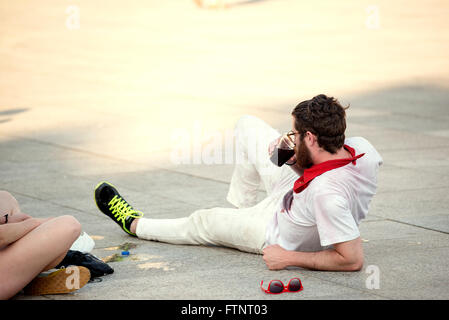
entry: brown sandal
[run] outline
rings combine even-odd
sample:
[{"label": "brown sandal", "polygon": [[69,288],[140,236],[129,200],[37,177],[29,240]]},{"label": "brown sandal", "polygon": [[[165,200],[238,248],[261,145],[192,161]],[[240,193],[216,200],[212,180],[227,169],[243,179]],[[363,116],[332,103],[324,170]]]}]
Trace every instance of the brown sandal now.
[{"label": "brown sandal", "polygon": [[81,266],[70,266],[43,276],[42,275],[38,276],[27,285],[24,289],[25,295],[30,295],[35,296],[40,295],[61,294],[73,292],[83,287],[89,281],[91,276],[89,269]]}]

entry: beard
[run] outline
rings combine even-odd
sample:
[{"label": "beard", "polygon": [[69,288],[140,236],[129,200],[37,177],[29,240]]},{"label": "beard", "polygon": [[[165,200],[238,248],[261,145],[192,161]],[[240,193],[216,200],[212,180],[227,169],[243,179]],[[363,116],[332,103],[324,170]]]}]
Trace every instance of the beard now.
[{"label": "beard", "polygon": [[298,168],[302,170],[307,169],[313,166],[313,162],[310,151],[307,147],[304,141],[301,141],[301,142],[297,147],[295,150],[296,160],[296,164],[295,164]]}]

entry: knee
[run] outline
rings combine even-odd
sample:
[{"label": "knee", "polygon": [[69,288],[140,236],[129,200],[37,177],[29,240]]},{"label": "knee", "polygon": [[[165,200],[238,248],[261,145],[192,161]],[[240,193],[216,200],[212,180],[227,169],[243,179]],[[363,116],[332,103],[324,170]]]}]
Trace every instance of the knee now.
[{"label": "knee", "polygon": [[242,115],[238,120],[235,125],[234,131],[235,137],[241,143],[245,146],[250,142],[249,140],[257,136],[258,132],[261,128],[261,120],[255,116],[249,115]]},{"label": "knee", "polygon": [[9,192],[4,190],[0,190],[0,196],[2,197],[9,198],[7,197],[12,197],[12,196]]},{"label": "knee", "polygon": [[16,202],[16,200],[13,196],[12,194],[7,191],[3,190],[0,190],[0,200],[3,201],[10,203],[11,201]]},{"label": "knee", "polygon": [[71,238],[75,240],[80,236],[81,232],[81,225],[77,219],[72,216],[68,215],[57,217],[58,229],[64,231],[64,234]]}]

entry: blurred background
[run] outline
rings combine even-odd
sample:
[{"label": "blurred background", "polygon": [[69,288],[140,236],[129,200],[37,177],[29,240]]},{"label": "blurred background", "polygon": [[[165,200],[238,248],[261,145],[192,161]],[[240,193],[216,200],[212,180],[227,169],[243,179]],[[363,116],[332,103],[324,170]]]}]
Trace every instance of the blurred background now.
[{"label": "blurred background", "polygon": [[[449,103],[449,2],[444,0],[408,1],[357,0],[337,1],[262,0],[258,1],[127,0],[68,0],[12,1],[0,0],[0,131],[4,142],[23,138],[148,165],[177,166],[170,158],[182,146],[189,146],[191,159],[207,145],[224,149],[225,137],[242,114],[259,116],[279,131],[290,130],[290,112],[297,103],[321,93],[336,97],[344,104],[351,104],[348,114],[348,135],[364,135],[382,151],[403,146],[404,142],[393,135],[397,129],[426,134],[431,138],[448,137]],[[397,142],[384,146],[385,139]],[[84,165],[67,168],[76,171]]]}]

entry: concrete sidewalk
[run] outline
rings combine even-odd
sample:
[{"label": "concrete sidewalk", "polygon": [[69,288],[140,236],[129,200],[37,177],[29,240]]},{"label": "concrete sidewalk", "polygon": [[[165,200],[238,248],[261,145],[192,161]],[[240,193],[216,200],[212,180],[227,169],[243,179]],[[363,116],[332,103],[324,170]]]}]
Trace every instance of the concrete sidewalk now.
[{"label": "concrete sidewalk", "polygon": [[[37,217],[73,215],[80,221],[85,231],[95,239],[94,255],[103,258],[120,252],[120,246],[132,243],[131,257],[110,264],[116,272],[69,295],[34,297],[19,295],[15,299],[443,299],[449,299],[449,86],[448,3],[443,1],[395,3],[379,0],[374,8],[369,1],[347,1],[343,4],[329,1],[262,1],[221,10],[198,9],[192,2],[133,1],[117,1],[76,1],[80,14],[80,29],[70,30],[66,25],[68,4],[60,1],[42,1],[33,9],[24,1],[0,4],[0,188],[11,192],[18,200],[23,211]],[[269,272],[261,256],[226,248],[170,245],[131,238],[98,211],[93,199],[93,189],[98,182],[105,180],[113,183],[130,203],[148,216],[163,218],[184,217],[197,209],[217,206],[232,207],[225,200],[233,167],[233,163],[194,163],[207,150],[225,151],[226,138],[238,118],[246,113],[258,116],[280,131],[290,130],[290,111],[299,102],[320,93],[332,94],[344,104],[349,104],[347,136],[364,136],[375,146],[385,161],[380,171],[378,193],[371,204],[369,216],[360,226],[365,256],[364,270],[355,273],[310,271],[297,268]],[[261,280],[281,279],[286,281],[295,276],[301,277],[305,290],[297,294],[267,295],[258,288]],[[189,163],[173,164],[174,150],[182,145],[190,146]],[[380,272],[379,289],[368,289],[370,266],[376,266]],[[377,7],[381,24],[376,28],[368,23]],[[186,283],[188,290],[174,290],[179,283]]]}]

